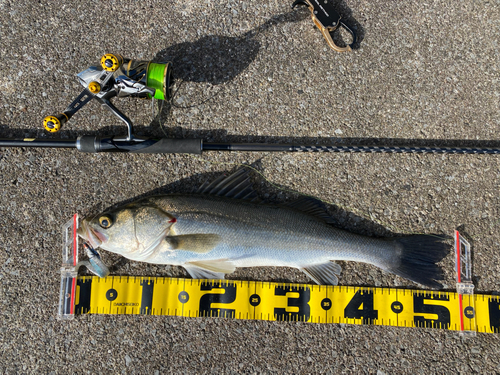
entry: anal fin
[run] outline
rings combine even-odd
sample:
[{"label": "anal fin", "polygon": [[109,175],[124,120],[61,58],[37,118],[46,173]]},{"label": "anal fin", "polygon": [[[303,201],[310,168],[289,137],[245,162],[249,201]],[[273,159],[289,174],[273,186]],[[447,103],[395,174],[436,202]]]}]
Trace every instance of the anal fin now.
[{"label": "anal fin", "polygon": [[318,284],[323,285],[338,285],[338,276],[341,272],[341,268],[338,264],[331,262],[326,263],[310,265],[300,268],[306,274],[314,281]]},{"label": "anal fin", "polygon": [[193,279],[224,279],[225,275],[224,273],[220,273],[214,272],[201,268],[195,266],[185,265],[183,266]]},{"label": "anal fin", "polygon": [[198,278],[207,279],[224,279],[225,274],[233,273],[236,268],[233,263],[225,259],[216,260],[200,261],[189,262],[183,265],[184,267],[193,278],[200,279]]}]

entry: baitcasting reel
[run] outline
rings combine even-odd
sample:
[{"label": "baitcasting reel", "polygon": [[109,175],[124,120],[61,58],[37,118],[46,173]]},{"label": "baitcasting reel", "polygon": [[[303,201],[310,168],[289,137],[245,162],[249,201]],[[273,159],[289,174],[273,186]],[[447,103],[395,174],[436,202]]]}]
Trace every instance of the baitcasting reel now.
[{"label": "baitcasting reel", "polygon": [[79,110],[87,103],[94,98],[109,109],[128,125],[128,141],[132,140],[132,122],[109,101],[114,97],[135,97],[149,99],[170,100],[172,93],[172,88],[174,81],[171,62],[154,63],[149,61],[126,59],[116,54],[105,54],[100,61],[100,67],[93,66],[83,71],[77,75],[80,82],[85,88],[75,100],[60,114],[48,116],[43,120],[44,128],[50,132],[56,132]]}]

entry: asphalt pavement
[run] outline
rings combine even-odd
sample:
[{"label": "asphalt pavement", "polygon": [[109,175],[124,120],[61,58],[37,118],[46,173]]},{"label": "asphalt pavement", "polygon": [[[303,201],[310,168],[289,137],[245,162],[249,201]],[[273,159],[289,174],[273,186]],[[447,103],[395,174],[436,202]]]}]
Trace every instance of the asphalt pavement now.
[{"label": "asphalt pavement", "polygon": [[[75,74],[98,62],[103,53],[114,52],[136,59],[172,61],[177,79],[172,102],[156,107],[148,100],[116,99],[114,103],[134,121],[138,135],[203,138],[207,142],[260,142],[326,144],[415,144],[426,146],[449,144],[499,146],[500,4],[496,1],[336,1],[334,5],[360,37],[351,53],[332,52],[304,9],[291,11],[291,1],[156,1],[92,1],[0,0],[0,138],[71,138],[85,134],[124,134],[126,129],[119,119],[95,102],[89,103],[54,135],[44,132],[42,118],[62,111],[82,90]],[[257,192],[271,202],[285,202],[307,193],[326,202],[336,226],[369,236],[391,236],[414,233],[452,234],[459,227],[473,243],[473,277],[477,293],[500,293],[500,157],[495,155],[333,154],[222,152],[207,152],[202,155],[86,154],[73,150],[0,148],[0,374],[121,373],[125,374],[336,373],[398,374],[403,373],[500,373],[499,334],[481,334],[465,340],[456,333],[432,329],[144,316],[80,316],[69,322],[57,321],[61,256],[61,226],[76,212],[84,216],[135,197],[157,193],[186,192],[243,164],[253,164],[264,176],[254,175]],[[364,264],[344,262],[339,285],[422,288],[416,284]],[[141,264],[103,253],[116,275],[189,277],[180,267]],[[308,277],[293,268],[239,269],[230,279],[311,283]],[[455,290],[453,255],[443,260],[445,290]]]}]

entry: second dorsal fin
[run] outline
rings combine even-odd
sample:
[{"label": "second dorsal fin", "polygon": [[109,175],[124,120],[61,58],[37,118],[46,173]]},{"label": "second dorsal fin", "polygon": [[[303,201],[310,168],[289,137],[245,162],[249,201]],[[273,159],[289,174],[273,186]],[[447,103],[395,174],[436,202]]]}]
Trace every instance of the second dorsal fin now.
[{"label": "second dorsal fin", "polygon": [[317,199],[310,197],[304,196],[292,202],[286,203],[285,206],[298,210],[321,219],[330,224],[334,222],[332,218],[328,213],[324,204],[324,203]]},{"label": "second dorsal fin", "polygon": [[259,199],[257,194],[253,188],[250,178],[246,169],[240,168],[234,173],[228,176],[224,175],[221,176],[211,183],[205,183],[194,193],[199,194],[205,194],[209,195],[222,196],[230,198],[240,199],[252,201],[256,201]]}]

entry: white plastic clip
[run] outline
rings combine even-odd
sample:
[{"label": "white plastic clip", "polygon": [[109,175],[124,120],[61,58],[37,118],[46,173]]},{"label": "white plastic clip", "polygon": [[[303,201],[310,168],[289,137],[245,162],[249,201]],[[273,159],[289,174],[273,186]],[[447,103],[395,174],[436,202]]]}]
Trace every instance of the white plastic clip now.
[{"label": "white plastic clip", "polygon": [[460,319],[460,335],[465,336],[476,336],[476,316],[474,296],[474,285],[472,281],[471,256],[471,250],[470,245],[467,240],[464,239],[456,229],[455,234],[456,271],[457,275],[457,290],[459,303]]},{"label": "white plastic clip", "polygon": [[76,298],[77,271],[78,257],[78,237],[77,233],[78,225],[78,214],[75,214],[71,220],[70,220],[62,226],[62,257],[60,298],[59,303],[58,318],[64,320],[74,319],[74,314]]}]

